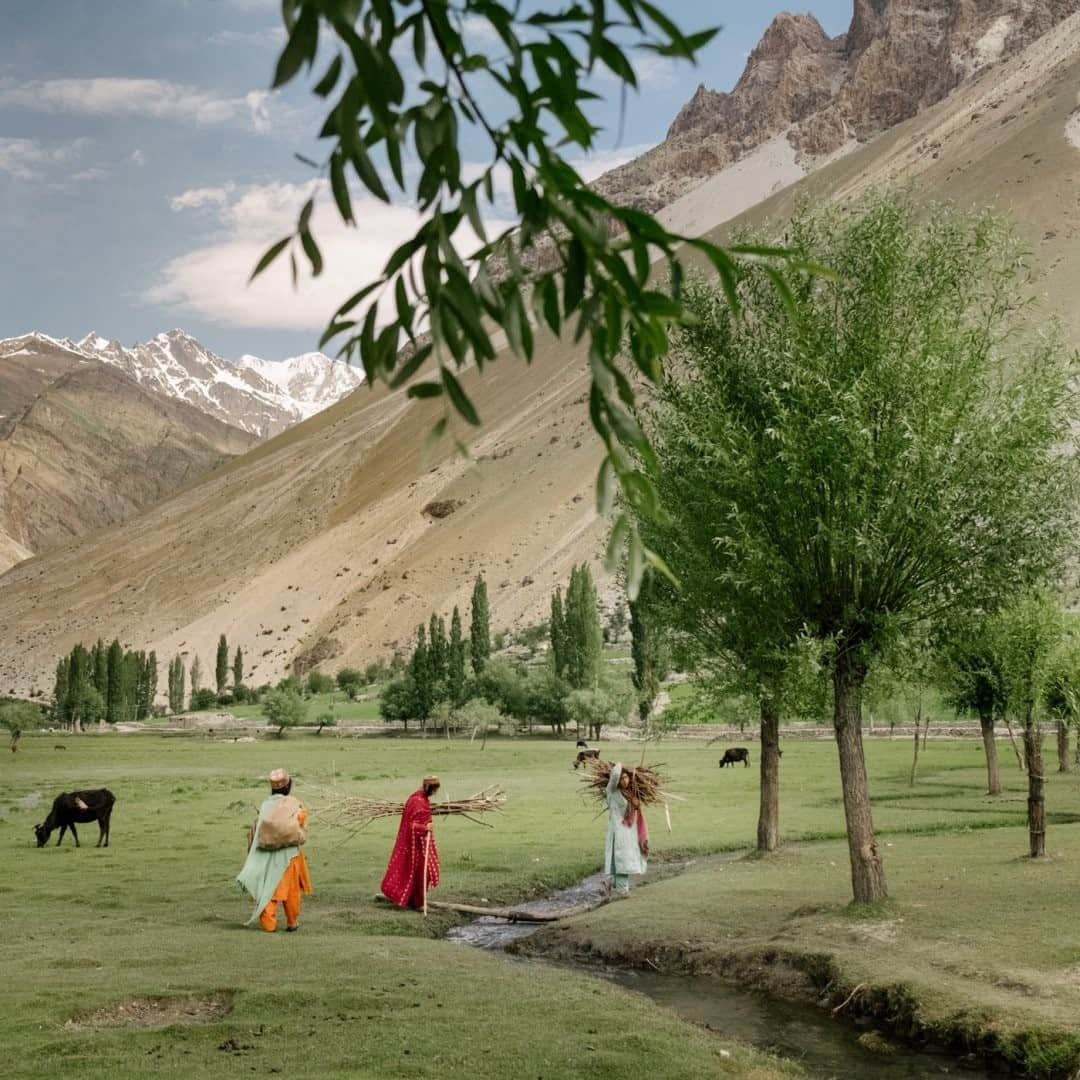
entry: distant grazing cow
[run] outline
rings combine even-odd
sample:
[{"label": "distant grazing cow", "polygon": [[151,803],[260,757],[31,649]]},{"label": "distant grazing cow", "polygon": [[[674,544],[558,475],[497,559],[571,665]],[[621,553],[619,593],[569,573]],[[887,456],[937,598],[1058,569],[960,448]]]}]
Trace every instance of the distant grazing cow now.
[{"label": "distant grazing cow", "polygon": [[586,749],[578,752],[573,767],[576,769],[585,762],[590,759],[595,760],[599,759],[599,749]]},{"label": "distant grazing cow", "polygon": [[56,797],[49,814],[44,823],[34,827],[38,848],[44,847],[54,829],[60,830],[57,846],[61,843],[66,830],[70,829],[76,845],[80,846],[75,827],[76,823],[99,822],[99,840],[97,846],[109,846],[110,820],[115,798],[108,789],[95,789],[62,794]]},{"label": "distant grazing cow", "polygon": [[749,767],[750,763],[749,749],[738,747],[740,748],[728,748],[719,762],[719,767],[722,768],[729,764],[733,765],[737,762],[742,761],[745,767]]}]

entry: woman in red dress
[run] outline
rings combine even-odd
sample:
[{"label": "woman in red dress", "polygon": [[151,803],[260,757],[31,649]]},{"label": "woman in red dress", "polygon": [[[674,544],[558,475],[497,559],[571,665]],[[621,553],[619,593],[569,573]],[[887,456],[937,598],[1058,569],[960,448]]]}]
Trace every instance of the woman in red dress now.
[{"label": "woman in red dress", "polygon": [[430,799],[440,786],[439,777],[429,774],[422,780],[422,788],[413,793],[405,803],[397,837],[381,887],[382,893],[397,906],[424,909],[427,889],[437,886],[439,879],[439,862],[432,829],[432,817]]}]

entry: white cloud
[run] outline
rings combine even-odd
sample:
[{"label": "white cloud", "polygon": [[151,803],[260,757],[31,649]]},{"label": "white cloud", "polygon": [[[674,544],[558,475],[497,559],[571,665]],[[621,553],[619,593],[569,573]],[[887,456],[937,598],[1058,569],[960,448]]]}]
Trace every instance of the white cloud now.
[{"label": "white cloud", "polygon": [[627,163],[652,148],[650,143],[595,151],[587,157],[574,160],[569,162],[586,182],[590,183],[605,173]]},{"label": "white cloud", "polygon": [[[53,146],[46,146],[34,139],[0,137],[0,171],[17,180],[30,181],[37,180],[68,167],[79,158],[88,141],[81,138]],[[75,179],[77,175],[68,178]]]},{"label": "white cloud", "polygon": [[222,46],[263,47],[269,46],[276,48],[283,46],[286,40],[286,33],[283,25],[274,25],[252,30],[238,30],[224,29],[216,31],[207,38],[208,44]]},{"label": "white cloud", "polygon": [[632,63],[640,87],[655,89],[667,89],[673,87],[676,82],[676,63],[669,58],[646,52],[635,56]]},{"label": "white cloud", "polygon": [[[320,179],[301,184],[279,183],[243,187],[194,189],[177,196],[170,202],[175,211],[216,206],[220,229],[194,250],[166,262],[155,284],[141,295],[144,301],[192,313],[210,321],[231,326],[307,330],[322,330],[333,310],[359,287],[377,277],[391,252],[416,232],[422,217],[411,207],[389,207],[368,196],[354,193],[353,206],[359,228],[347,227],[340,219]],[[258,259],[271,244],[293,230],[300,207],[313,194],[317,199],[311,227],[324,257],[325,269],[317,280],[309,276],[306,259],[298,252],[301,271],[299,286],[294,291],[285,255],[249,286],[247,282]]]},{"label": "white cloud", "polygon": [[[675,85],[677,73],[676,64],[673,60],[647,51],[639,51],[629,55],[630,63],[637,78],[638,91],[653,89],[668,89]],[[601,82],[608,83],[622,82],[605,65],[598,65],[594,70],[594,78]]]},{"label": "white cloud", "polygon": [[146,156],[143,150],[137,147],[130,155],[129,160],[132,164],[141,167],[145,166],[146,162]]},{"label": "white cloud", "polygon": [[0,79],[0,106],[12,106],[47,112],[59,112],[89,115],[136,116],[157,119],[173,119],[205,126],[232,123],[248,123],[257,131],[266,131],[270,124],[268,105],[269,94],[265,91],[254,91],[242,97],[225,97],[192,86],[155,79],[105,78],[68,78],[19,83],[9,79]]},{"label": "white cloud", "polygon": [[235,185],[230,182],[223,186],[198,188],[187,190],[170,200],[171,209],[175,212],[212,206],[222,207],[226,204],[235,190]]}]

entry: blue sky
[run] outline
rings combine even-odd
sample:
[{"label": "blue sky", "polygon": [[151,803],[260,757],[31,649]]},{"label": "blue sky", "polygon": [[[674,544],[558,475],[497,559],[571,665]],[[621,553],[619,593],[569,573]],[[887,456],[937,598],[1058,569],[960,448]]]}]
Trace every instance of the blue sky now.
[{"label": "blue sky", "polygon": [[[332,306],[357,288],[416,223],[412,209],[363,204],[360,229],[337,227],[328,207],[315,218],[327,241],[328,268],[324,278],[293,292],[283,272],[249,289],[245,279],[260,251],[286,231],[313,183],[311,170],[294,159],[294,152],[320,156],[315,135],[323,119],[316,99],[299,83],[273,95],[267,89],[282,40],[278,3],[270,0],[5,0],[5,33],[0,43],[0,318],[0,338],[34,329],[58,336],[80,337],[91,329],[129,344],[178,325],[226,357],[248,352],[274,359],[313,349]],[[724,30],[702,55],[699,67],[662,61],[640,65],[643,88],[630,100],[622,140],[617,142],[618,98],[599,103],[593,117],[606,128],[590,176],[662,139],[673,117],[701,81],[713,89],[730,89],[771,17],[792,6],[767,0],[709,5],[667,0],[663,7],[687,31],[722,23]],[[852,0],[802,0],[830,34],[843,33],[850,19]],[[596,91],[614,90],[613,83],[597,80]]]}]

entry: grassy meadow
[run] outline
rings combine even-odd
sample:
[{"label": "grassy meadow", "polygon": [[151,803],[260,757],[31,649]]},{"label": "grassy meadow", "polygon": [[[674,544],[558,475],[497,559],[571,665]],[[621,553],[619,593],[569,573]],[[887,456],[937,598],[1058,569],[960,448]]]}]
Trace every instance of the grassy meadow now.
[{"label": "grassy meadow", "polygon": [[[572,973],[481,954],[438,940],[454,917],[400,912],[374,901],[397,825],[382,819],[353,837],[313,823],[307,849],[316,894],[305,901],[300,934],[272,936],[242,925],[250,910],[232,881],[243,860],[245,830],[266,791],[265,774],[279,764],[293,772],[295,793],[317,806],[321,787],[403,799],[429,769],[442,775],[445,795],[459,798],[498,781],[510,798],[490,829],[457,818],[437,822],[444,900],[508,902],[567,884],[599,867],[604,826],[596,806],[583,803],[570,739],[492,739],[485,749],[464,739],[338,738],[329,732],[244,743],[149,734],[66,737],[25,737],[17,755],[4,755],[0,831],[9,870],[0,886],[5,968],[4,1016],[18,1076],[217,1075],[255,1071],[317,1076],[624,1077],[655,1054],[669,1077],[779,1077],[787,1068],[686,1024],[642,999]],[[717,769],[720,749],[666,742],[648,749],[687,801],[673,804],[671,834],[658,813],[649,820],[657,858],[694,857],[687,873],[642,887],[631,899],[545,931],[554,948],[570,953],[587,943],[615,957],[676,941],[724,951],[762,942],[831,951],[859,972],[926,980],[928,997],[966,981],[996,983],[999,1008],[1038,1007],[1054,1022],[1080,983],[1080,928],[1071,907],[1080,853],[1080,783],[1075,775],[1048,775],[1049,861],[1036,867],[1026,858],[1024,779],[1002,749],[1005,795],[988,800],[978,743],[931,741],[920,759],[920,783],[909,787],[910,741],[872,740],[867,747],[875,812],[894,898],[882,912],[855,921],[844,912],[849,887],[835,751],[828,741],[788,741],[782,773],[782,830],[791,845],[776,858],[715,861],[710,854],[749,848],[756,821],[757,769]],[[31,829],[61,790],[107,785],[117,796],[111,848],[96,851],[96,825],[81,827],[82,846],[35,848]],[[231,1009],[204,1022],[145,1027],[128,1023],[143,998],[216,995]],[[639,743],[604,743],[604,755],[639,761]],[[1054,973],[1050,991],[1024,994],[1045,973]]]}]

